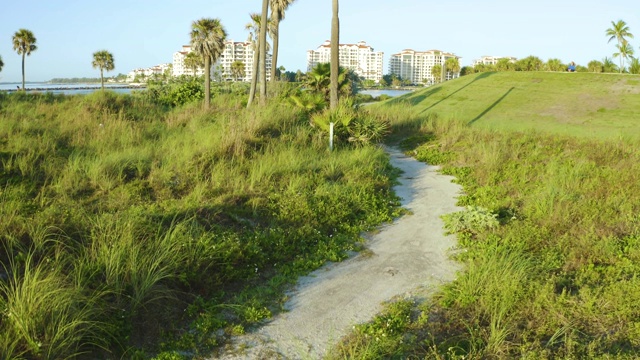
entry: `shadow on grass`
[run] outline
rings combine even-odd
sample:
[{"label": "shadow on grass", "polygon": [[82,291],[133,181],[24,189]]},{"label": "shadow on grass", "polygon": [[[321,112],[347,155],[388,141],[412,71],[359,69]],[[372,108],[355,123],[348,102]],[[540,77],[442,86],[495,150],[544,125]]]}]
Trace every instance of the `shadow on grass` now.
[{"label": "shadow on grass", "polygon": [[505,98],[506,98],[515,87],[511,87],[510,89],[497,100],[481,113],[476,117],[468,122],[467,124],[470,125],[482,118],[482,117],[490,111],[497,105]]},{"label": "shadow on grass", "polygon": [[[486,78],[494,74],[494,72],[485,72],[476,77],[475,79],[456,90],[449,94],[443,98],[422,110],[421,112],[425,112],[451,97],[451,96],[455,94],[479,80],[482,79]],[[441,89],[441,86],[436,89]]]}]

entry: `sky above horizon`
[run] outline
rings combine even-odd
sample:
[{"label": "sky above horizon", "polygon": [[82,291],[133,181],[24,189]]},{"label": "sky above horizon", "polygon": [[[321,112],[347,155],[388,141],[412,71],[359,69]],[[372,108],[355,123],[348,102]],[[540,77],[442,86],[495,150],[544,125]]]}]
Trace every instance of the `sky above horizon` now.
[{"label": "sky above horizon", "polygon": [[[545,61],[552,58],[584,65],[590,61],[611,57],[615,51],[614,42],[608,43],[604,31],[611,26],[611,21],[624,20],[637,38],[630,41],[636,54],[640,54],[640,15],[637,11],[637,2],[629,0],[600,0],[568,1],[540,0],[533,3],[509,0],[454,0],[435,2],[420,0],[342,0],[340,4],[341,44],[365,41],[377,51],[384,51],[384,74],[388,72],[389,56],[408,48],[420,51],[438,49],[461,56],[460,62],[463,67],[483,55],[525,57],[533,54]],[[228,33],[228,40],[245,41],[248,35],[245,26],[249,20],[249,13],[260,11],[262,0],[112,0],[107,2],[80,0],[23,0],[3,2],[0,15],[0,54],[5,64],[0,74],[0,82],[21,82],[21,57],[12,48],[12,36],[20,28],[30,29],[37,39],[38,50],[26,58],[26,81],[47,81],[53,78],[99,77],[99,71],[91,67],[92,53],[105,48],[115,56],[115,70],[105,74],[109,76],[172,61],[172,55],[188,42],[192,21],[205,17],[219,18]],[[331,0],[297,0],[289,9],[281,25],[279,64],[291,71],[306,70],[306,51],[315,49],[330,38]]]}]

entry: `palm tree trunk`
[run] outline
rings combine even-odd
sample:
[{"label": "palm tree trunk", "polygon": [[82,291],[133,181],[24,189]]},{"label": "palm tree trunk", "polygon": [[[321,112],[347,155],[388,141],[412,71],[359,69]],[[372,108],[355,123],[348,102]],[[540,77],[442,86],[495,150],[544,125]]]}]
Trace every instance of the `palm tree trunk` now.
[{"label": "palm tree trunk", "polygon": [[271,82],[275,82],[276,80],[277,63],[278,59],[279,43],[279,21],[276,16],[274,20],[273,49],[272,63],[271,74]]},{"label": "palm tree trunk", "polygon": [[26,91],[25,86],[25,53],[23,50],[22,57],[22,91]]},{"label": "palm tree trunk", "polygon": [[260,71],[259,75],[260,85],[260,102],[262,105],[266,104],[267,91],[266,86],[266,47],[267,25],[267,20],[269,0],[263,0],[261,20],[260,28],[259,49],[260,54],[259,61],[259,65]]},{"label": "palm tree trunk", "polygon": [[103,69],[104,68],[100,67],[101,83],[101,88],[103,92],[104,90],[104,82],[103,73]]},{"label": "palm tree trunk", "polygon": [[205,109],[209,109],[210,105],[210,73],[211,63],[210,65],[211,60],[207,55],[205,58],[205,100],[204,105]]},{"label": "palm tree trunk", "polygon": [[331,70],[330,77],[331,81],[330,88],[330,108],[335,109],[338,105],[339,97],[338,93],[339,61],[339,4],[338,0],[333,0],[333,10],[331,34]]},{"label": "palm tree trunk", "polygon": [[259,51],[257,51],[257,46],[255,47],[254,48],[254,56],[252,68],[253,70],[250,89],[248,101],[247,106],[247,108],[251,106],[255,98],[256,89],[257,87],[258,72],[259,66],[258,68],[259,58]]}]

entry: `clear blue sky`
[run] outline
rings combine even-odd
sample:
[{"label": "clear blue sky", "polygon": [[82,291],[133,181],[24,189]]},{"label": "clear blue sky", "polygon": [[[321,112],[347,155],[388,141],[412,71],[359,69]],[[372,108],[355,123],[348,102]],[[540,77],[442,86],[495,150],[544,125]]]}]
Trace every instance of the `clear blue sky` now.
[{"label": "clear blue sky", "polygon": [[[418,50],[440,49],[460,55],[463,67],[482,55],[525,57],[532,54],[546,60],[552,57],[585,65],[589,60],[611,57],[615,49],[613,42],[608,44],[604,33],[613,20],[624,19],[638,38],[630,41],[636,53],[640,55],[640,14],[637,0],[529,1],[499,0],[456,0],[438,1],[416,0],[342,0],[340,9],[341,25],[341,44],[365,41],[377,51],[384,51],[384,72],[387,72],[389,55],[407,48]],[[35,33],[38,49],[26,61],[26,81],[44,81],[57,77],[99,77],[99,72],[91,67],[92,53],[104,48],[114,54],[116,70],[107,74],[127,73],[133,69],[172,61],[172,54],[189,41],[191,22],[203,17],[220,18],[231,40],[244,41],[248,35],[243,26],[248,22],[250,12],[259,12],[262,0],[118,0],[102,1],[80,0],[12,0],[3,2],[0,8],[0,52],[5,64],[0,76],[0,82],[21,81],[20,57],[12,48],[11,37],[19,28],[27,28]],[[317,47],[330,37],[331,0],[297,0],[291,7],[281,25],[281,47],[279,64],[290,70],[306,70],[306,51]]]}]

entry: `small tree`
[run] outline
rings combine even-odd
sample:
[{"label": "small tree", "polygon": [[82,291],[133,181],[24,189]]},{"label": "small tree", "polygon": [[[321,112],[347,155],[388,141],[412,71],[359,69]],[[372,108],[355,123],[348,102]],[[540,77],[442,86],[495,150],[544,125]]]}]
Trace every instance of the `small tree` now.
[{"label": "small tree", "polygon": [[245,76],[245,64],[241,61],[234,61],[230,66],[231,73],[234,78],[235,81],[238,81],[239,78],[244,78]]},{"label": "small tree", "polygon": [[205,99],[204,106],[207,110],[210,106],[211,72],[211,66],[220,56],[224,50],[225,46],[225,42],[227,34],[222,25],[219,19],[204,18],[193,22],[191,34],[191,45],[193,50],[203,58],[205,75]]},{"label": "small tree", "polygon": [[197,54],[198,53],[192,51],[192,52],[187,53],[184,59],[184,65],[192,71],[192,76],[196,77],[197,75],[197,70],[203,67],[204,65],[203,58]]},{"label": "small tree", "polygon": [[601,73],[604,71],[604,67],[602,62],[597,60],[593,60],[588,63],[587,68],[589,72],[600,73]]},{"label": "small tree", "polygon": [[0,55],[0,70],[1,72],[4,65],[3,60],[2,62],[2,58]]},{"label": "small tree", "polygon": [[106,50],[101,50],[93,53],[93,59],[92,64],[93,68],[100,68],[101,87],[104,91],[104,73],[103,75],[104,70],[111,71],[115,69],[114,58],[112,54]]}]

